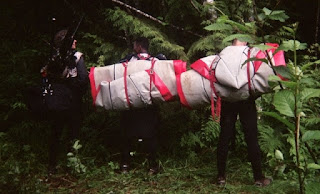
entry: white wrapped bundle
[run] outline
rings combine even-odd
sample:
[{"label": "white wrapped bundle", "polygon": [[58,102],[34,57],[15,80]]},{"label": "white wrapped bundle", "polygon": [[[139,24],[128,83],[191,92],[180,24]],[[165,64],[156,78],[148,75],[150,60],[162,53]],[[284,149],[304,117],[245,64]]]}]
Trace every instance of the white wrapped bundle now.
[{"label": "white wrapped bundle", "polygon": [[[271,60],[271,64],[260,61],[254,61],[246,62],[247,59],[252,58],[257,58],[261,59],[266,58],[266,54],[257,48],[250,48],[250,52],[248,53],[250,47],[244,46],[230,46],[221,51],[219,55],[208,56],[198,60],[190,66],[190,67],[205,79],[201,80],[193,73],[186,72],[181,75],[181,90],[178,89],[182,104],[192,108],[209,102],[217,96],[222,98],[224,100],[234,102],[248,99],[250,95],[257,97],[264,93],[270,92],[270,88],[268,82],[268,78],[270,75],[274,75],[271,65],[277,66],[281,65],[285,65],[284,54],[282,50],[273,55],[275,49],[279,45],[273,44],[268,45],[275,47],[267,50]],[[198,90],[203,94],[194,95],[194,91]],[[185,87],[184,85],[195,87],[198,87],[196,89]],[[207,86],[211,86],[211,91],[208,92]],[[189,73],[194,78],[189,78]],[[207,95],[211,93],[216,95]],[[195,83],[197,79],[199,83]]]},{"label": "white wrapped bundle", "polygon": [[[140,108],[149,105],[153,103],[172,100],[177,95],[176,76],[180,76],[180,73],[186,71],[186,63],[179,60],[161,60],[154,61],[153,67],[151,61],[146,61],[141,60],[133,62],[129,62],[126,71],[124,67],[122,73],[117,73],[119,78],[115,80],[107,81],[110,80],[111,71],[106,69],[91,70],[91,75],[90,79],[91,83],[91,90],[95,105],[103,107],[108,110],[121,110],[130,108]],[[101,71],[108,71],[104,79],[101,72]],[[140,66],[135,69],[134,66]],[[126,77],[121,76],[126,74]],[[99,85],[95,84],[99,83]]]}]

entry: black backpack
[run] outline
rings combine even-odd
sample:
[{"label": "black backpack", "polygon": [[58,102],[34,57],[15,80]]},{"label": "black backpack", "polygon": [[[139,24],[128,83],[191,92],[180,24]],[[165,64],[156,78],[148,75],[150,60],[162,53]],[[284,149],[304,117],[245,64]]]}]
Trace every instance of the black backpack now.
[{"label": "black backpack", "polygon": [[47,78],[43,78],[44,80],[42,85],[40,86],[34,86],[27,89],[26,99],[29,110],[36,114],[43,114],[49,111],[61,111],[68,110],[71,108],[72,104],[72,92],[71,90],[66,83],[51,83]]}]

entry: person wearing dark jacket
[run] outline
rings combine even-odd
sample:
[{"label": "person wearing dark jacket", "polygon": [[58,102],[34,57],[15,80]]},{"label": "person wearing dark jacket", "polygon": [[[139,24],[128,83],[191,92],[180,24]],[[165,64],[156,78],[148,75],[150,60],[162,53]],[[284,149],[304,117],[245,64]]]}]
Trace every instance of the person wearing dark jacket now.
[{"label": "person wearing dark jacket", "polygon": [[[242,125],[245,136],[245,140],[247,144],[248,156],[252,167],[255,185],[260,186],[266,186],[271,184],[271,179],[264,177],[261,166],[261,153],[260,148],[258,143],[257,112],[256,108],[255,99],[251,98],[247,100],[235,102],[229,102],[222,100],[221,109],[221,116],[220,123],[221,129],[218,143],[217,154],[217,167],[218,171],[217,184],[222,185],[226,184],[226,173],[225,175],[227,159],[230,143],[234,137],[235,131],[235,125],[238,114]],[[244,46],[248,43],[235,39],[233,42],[233,46]]]},{"label": "person wearing dark jacket", "polygon": [[[71,57],[67,64],[60,66],[62,64],[48,64],[41,69],[41,74],[43,75],[43,79],[47,80],[50,84],[51,88],[47,95],[51,95],[52,93],[53,98],[48,98],[47,102],[49,119],[51,125],[51,129],[49,139],[49,161],[48,170],[49,174],[55,173],[57,169],[57,160],[62,144],[60,141],[64,128],[67,127],[67,137],[64,143],[69,147],[71,147],[75,139],[79,138],[79,133],[82,121],[82,98],[88,86],[88,74],[82,53],[75,51],[77,40],[74,40],[72,44],[70,57]],[[61,30],[54,36],[54,45],[58,52],[60,49],[68,31],[66,30]]]},{"label": "person wearing dark jacket", "polygon": [[[127,173],[130,169],[130,153],[135,140],[139,142],[143,144],[144,151],[147,155],[149,164],[149,174],[154,174],[158,172],[158,165],[156,161],[157,139],[157,128],[159,120],[158,112],[158,108],[154,105],[152,106],[143,108],[124,111],[121,114],[121,122],[123,130],[122,139],[122,155],[120,167],[122,173]],[[142,37],[138,38],[134,41],[133,49],[135,53],[128,55],[123,59],[119,62],[127,62],[139,60],[160,60],[157,58],[153,57],[148,54],[148,50],[149,44],[148,39]],[[162,59],[166,59],[164,55],[158,55]]]}]

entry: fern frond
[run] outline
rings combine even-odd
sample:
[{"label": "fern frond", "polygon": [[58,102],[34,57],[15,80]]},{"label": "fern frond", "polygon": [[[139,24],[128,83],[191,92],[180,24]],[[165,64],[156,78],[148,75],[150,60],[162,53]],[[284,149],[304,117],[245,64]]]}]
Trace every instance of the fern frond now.
[{"label": "fern frond", "polygon": [[275,133],[274,129],[269,126],[265,125],[261,125],[260,127],[259,125],[259,142],[261,150],[265,153],[274,153],[274,150],[278,149],[281,150],[285,147],[284,146],[282,138],[280,134]]},{"label": "fern frond", "polygon": [[114,9],[108,9],[105,11],[106,19],[112,22],[113,26],[120,30],[125,32],[128,36],[135,37],[140,36],[148,38],[150,41],[150,53],[162,53],[172,58],[176,58],[180,59],[187,60],[187,56],[185,52],[183,47],[169,41],[167,37],[160,31],[155,27],[142,20],[127,13],[123,11],[118,8]]}]

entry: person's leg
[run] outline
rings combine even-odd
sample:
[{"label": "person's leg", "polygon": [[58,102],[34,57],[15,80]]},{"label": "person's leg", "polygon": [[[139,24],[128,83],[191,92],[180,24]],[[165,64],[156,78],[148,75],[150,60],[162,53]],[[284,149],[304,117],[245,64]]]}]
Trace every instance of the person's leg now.
[{"label": "person's leg", "polygon": [[48,169],[49,173],[54,173],[57,163],[57,159],[59,151],[60,145],[60,139],[63,129],[64,125],[65,125],[64,121],[63,114],[59,112],[55,112],[50,114],[50,121],[51,127],[50,125],[49,143],[48,147],[49,145],[48,161],[49,159],[48,165]]},{"label": "person's leg", "polygon": [[237,104],[235,103],[230,103],[222,101],[221,108],[221,115],[220,124],[221,128],[220,133],[218,144],[217,153],[217,159],[218,177],[225,177],[226,165],[230,141],[233,136],[235,127],[235,123],[237,119]]},{"label": "person's leg", "polygon": [[122,111],[121,114],[120,119],[122,131],[121,132],[121,139],[120,150],[121,154],[120,169],[122,172],[123,173],[125,173],[129,171],[130,159],[131,158],[130,154],[131,148],[132,150],[133,140],[134,138],[130,132],[130,131],[132,128],[133,123],[134,123],[131,116],[132,116],[132,112],[130,111]]},{"label": "person's leg", "polygon": [[144,144],[145,152],[146,152],[150,168],[155,168],[157,167],[156,156],[158,143],[157,136],[154,136],[150,138],[145,138],[144,140]]},{"label": "person's leg", "polygon": [[69,148],[70,146],[72,147],[76,139],[79,139],[80,130],[82,123],[82,116],[80,108],[79,110],[73,110],[68,112],[70,112],[67,120],[68,126],[68,135],[66,140],[68,147],[69,145],[68,149],[71,149]]},{"label": "person's leg", "polygon": [[244,130],[245,138],[247,144],[248,156],[252,166],[254,178],[256,180],[262,179],[263,178],[261,166],[261,155],[260,146],[259,148],[257,133],[258,133],[257,124],[257,114],[255,102],[254,100],[246,100],[248,101],[243,101],[241,102],[240,115],[240,120]]},{"label": "person's leg", "polygon": [[129,164],[130,162],[130,153],[131,149],[130,148],[132,144],[132,142],[131,138],[130,138],[126,136],[122,136],[121,147],[121,164]]}]

